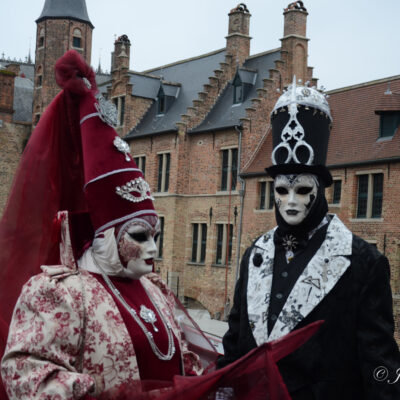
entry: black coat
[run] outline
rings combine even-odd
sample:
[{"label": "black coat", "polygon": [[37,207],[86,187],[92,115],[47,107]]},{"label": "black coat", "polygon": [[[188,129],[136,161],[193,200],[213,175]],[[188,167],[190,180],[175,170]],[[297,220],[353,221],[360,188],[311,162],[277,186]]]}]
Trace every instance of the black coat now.
[{"label": "black coat", "polygon": [[[373,246],[353,235],[350,265],[332,289],[307,316],[296,325],[295,330],[320,319],[326,321],[317,333],[306,343],[293,353],[278,362],[278,366],[293,400],[357,400],[392,400],[400,400],[400,355],[398,347],[393,337],[394,328],[390,282],[390,271],[387,259]],[[225,355],[218,360],[218,368],[222,367],[241,357],[257,345],[250,327],[247,306],[247,293],[249,262],[255,244],[245,251],[241,263],[240,276],[235,289],[234,303],[229,318],[229,329],[223,339]],[[389,374],[385,378],[385,370]]]}]

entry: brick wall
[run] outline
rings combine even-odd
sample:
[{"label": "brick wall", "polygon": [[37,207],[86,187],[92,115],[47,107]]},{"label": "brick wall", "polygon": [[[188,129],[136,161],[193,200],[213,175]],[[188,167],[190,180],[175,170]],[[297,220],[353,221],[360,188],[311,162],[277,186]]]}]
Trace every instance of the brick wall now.
[{"label": "brick wall", "polygon": [[12,122],[12,117],[14,110],[13,111],[14,89],[14,83],[15,73],[8,69],[6,70],[0,70],[0,120],[4,122]]},{"label": "brick wall", "polygon": [[0,156],[0,215],[1,215],[7,200],[12,181],[25,144],[29,136],[31,130],[31,126],[26,124],[18,124],[3,122],[3,124],[0,128],[0,147],[1,151]]}]

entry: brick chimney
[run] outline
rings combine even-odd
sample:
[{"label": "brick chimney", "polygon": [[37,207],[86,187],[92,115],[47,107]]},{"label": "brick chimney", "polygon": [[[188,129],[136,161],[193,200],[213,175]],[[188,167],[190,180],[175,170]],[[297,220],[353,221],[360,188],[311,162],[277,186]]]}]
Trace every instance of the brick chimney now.
[{"label": "brick chimney", "polygon": [[13,71],[6,69],[0,69],[0,94],[1,92],[0,101],[0,120],[7,122],[12,122],[12,116],[14,112],[13,108],[14,94],[14,79],[16,75]]},{"label": "brick chimney", "polygon": [[301,1],[296,1],[289,4],[287,8],[284,11],[284,37],[281,39],[282,43],[282,55],[287,63],[287,74],[284,78],[284,85],[286,86],[292,81],[293,75],[304,82],[310,79],[309,72],[311,71],[307,68],[308,50],[308,39],[306,37],[306,29],[308,12]]},{"label": "brick chimney", "polygon": [[112,67],[111,71],[117,70],[121,70],[125,69],[126,71],[129,70],[130,60],[130,48],[131,44],[129,39],[127,35],[122,35],[117,38],[114,44],[114,51],[112,54]]},{"label": "brick chimney", "polygon": [[242,65],[246,59],[250,54],[250,42],[251,38],[249,35],[249,27],[251,14],[244,3],[240,3],[239,5],[230,11],[229,16],[228,36],[226,36],[227,43],[226,44],[226,53],[232,55],[232,61],[236,64]]}]

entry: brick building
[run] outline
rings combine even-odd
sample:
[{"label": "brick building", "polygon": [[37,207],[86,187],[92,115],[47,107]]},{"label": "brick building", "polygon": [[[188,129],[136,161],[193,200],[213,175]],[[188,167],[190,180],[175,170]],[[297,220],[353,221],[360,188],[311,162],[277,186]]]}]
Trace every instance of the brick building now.
[{"label": "brick building", "polygon": [[33,74],[34,66],[31,62],[21,63],[13,61],[0,59],[0,210],[2,210],[6,202],[9,190],[11,186],[13,176],[19,161],[21,153],[27,141],[31,131],[32,107],[33,85]]},{"label": "brick building", "polygon": [[[12,181],[13,175],[23,150],[32,130],[32,123],[35,125],[46,107],[60,90],[56,84],[54,76],[54,67],[56,60],[68,50],[73,48],[82,54],[86,61],[90,63],[92,31],[93,27],[88,16],[85,0],[72,0],[67,2],[62,0],[46,0],[40,16],[36,21],[37,27],[35,58],[35,64],[33,64],[29,55],[25,62],[7,59],[3,55],[0,61],[0,211],[4,208]],[[109,75],[98,74],[97,81],[101,82],[109,79]]]},{"label": "brick building", "polygon": [[[251,17],[249,10],[242,4],[229,11],[226,47],[209,53],[143,72],[130,71],[131,42],[125,34],[117,38],[112,56],[111,75],[98,75],[99,90],[118,108],[118,132],[130,143],[132,155],[143,170],[152,190],[163,227],[156,267],[180,298],[199,302],[216,317],[222,316],[228,308],[237,276],[240,257],[253,239],[275,225],[272,182],[263,169],[271,164],[270,157],[272,147],[269,123],[269,115],[281,91],[291,82],[293,75],[316,86],[312,68],[307,65],[308,39],[306,35],[307,11],[300,3],[292,3],[284,10],[282,47],[251,55],[249,30]],[[400,237],[396,219],[398,212],[400,153],[397,129],[400,123],[400,76],[330,91],[330,103],[334,124],[328,152],[328,161],[335,183],[327,192],[331,211],[337,213],[351,230],[374,244],[391,259],[392,285],[395,298],[396,316],[400,316]],[[58,53],[50,54],[53,35],[63,38],[57,52],[77,47],[89,61],[92,27],[84,1],[67,2],[75,6],[70,11],[62,1],[47,0],[38,24],[35,75],[35,90],[34,115],[39,115],[57,90],[51,72]],[[79,28],[82,36],[73,36]]]}]

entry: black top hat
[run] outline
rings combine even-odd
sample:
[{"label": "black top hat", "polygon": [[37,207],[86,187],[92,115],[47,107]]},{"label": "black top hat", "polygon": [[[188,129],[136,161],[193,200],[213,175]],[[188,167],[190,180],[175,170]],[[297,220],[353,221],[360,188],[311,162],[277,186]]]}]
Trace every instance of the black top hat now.
[{"label": "black top hat", "polygon": [[326,186],[330,186],[332,182],[332,177],[325,165],[327,156],[328,143],[332,120],[328,103],[324,94],[314,87],[300,86],[296,85],[296,77],[288,88],[279,98],[271,114],[271,118],[273,141],[273,150],[271,156],[273,165],[266,170],[270,176],[275,177],[280,174],[291,174],[308,173],[320,176],[323,180]]}]

